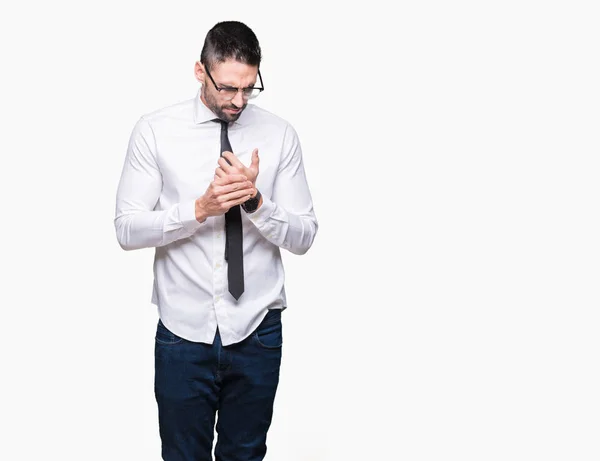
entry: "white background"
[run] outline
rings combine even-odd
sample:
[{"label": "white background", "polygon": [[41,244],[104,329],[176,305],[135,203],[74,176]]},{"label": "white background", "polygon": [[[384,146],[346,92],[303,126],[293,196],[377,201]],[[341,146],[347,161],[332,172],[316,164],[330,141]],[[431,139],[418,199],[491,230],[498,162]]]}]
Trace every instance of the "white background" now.
[{"label": "white background", "polygon": [[0,11],[1,81],[2,313],[1,460],[160,460],[160,445],[153,388],[153,348],[157,312],[150,302],[153,250],[125,252],[117,245],[113,224],[115,194],[131,129],[140,115],[195,96],[198,86],[192,72],[206,33],[219,20],[242,20],[254,30],[262,44],[265,91],[256,103],[292,122],[299,134],[320,229],[312,249],[304,256],[285,255],[289,307],[284,316],[284,357],[267,461],[600,460],[599,291],[599,125],[600,117],[599,16],[593,1],[514,1],[444,1],[390,2],[287,3],[192,1],[21,2]]}]

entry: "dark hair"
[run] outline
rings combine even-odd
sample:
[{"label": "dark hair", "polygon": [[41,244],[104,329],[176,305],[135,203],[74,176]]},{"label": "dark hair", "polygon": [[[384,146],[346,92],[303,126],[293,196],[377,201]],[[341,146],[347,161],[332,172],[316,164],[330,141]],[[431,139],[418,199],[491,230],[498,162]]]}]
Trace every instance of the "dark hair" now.
[{"label": "dark hair", "polygon": [[232,58],[240,62],[253,66],[259,66],[261,59],[261,49],[257,38],[253,31],[246,25],[240,22],[234,21],[227,21],[218,23],[207,33],[201,54],[200,61],[210,70],[214,64],[223,62]]}]

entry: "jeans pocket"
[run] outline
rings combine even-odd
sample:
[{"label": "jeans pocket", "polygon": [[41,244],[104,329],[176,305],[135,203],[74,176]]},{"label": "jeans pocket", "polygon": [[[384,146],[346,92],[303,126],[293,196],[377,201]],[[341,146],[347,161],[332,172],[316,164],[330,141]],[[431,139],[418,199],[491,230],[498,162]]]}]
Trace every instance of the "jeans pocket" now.
[{"label": "jeans pocket", "polygon": [[160,319],[159,319],[157,327],[155,339],[157,343],[165,345],[172,345],[177,344],[183,341],[183,338],[176,335],[166,328]]},{"label": "jeans pocket", "polygon": [[282,347],[283,343],[282,325],[280,312],[273,312],[271,311],[264,320],[254,332],[254,338],[257,344],[262,347],[268,349],[278,349]]}]

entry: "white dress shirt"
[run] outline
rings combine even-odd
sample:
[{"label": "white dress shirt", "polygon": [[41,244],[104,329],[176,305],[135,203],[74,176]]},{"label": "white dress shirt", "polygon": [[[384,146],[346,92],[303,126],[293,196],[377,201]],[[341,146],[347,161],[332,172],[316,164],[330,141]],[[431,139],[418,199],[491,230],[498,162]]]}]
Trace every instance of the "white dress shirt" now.
[{"label": "white dress shirt", "polygon": [[154,280],[151,302],[157,305],[160,318],[167,328],[177,335],[191,341],[212,344],[218,326],[223,345],[233,344],[247,338],[260,323],[269,309],[286,309],[284,272],[280,252],[280,247],[299,255],[305,253],[313,243],[318,227],[303,165],[301,148],[297,133],[287,121],[250,103],[237,120],[229,125],[228,136],[234,153],[246,166],[250,166],[252,150],[257,147],[260,160],[256,186],[263,196],[262,206],[251,215],[242,211],[245,291],[237,302],[228,292],[227,263],[224,258],[225,247],[224,216],[210,217],[201,224],[195,218],[195,200],[204,194],[214,176],[220,154],[220,124],[212,121],[217,116],[202,103],[199,91],[195,98],[164,108],[141,117],[133,128],[116,197],[115,225],[118,242],[124,250],[155,247]]}]

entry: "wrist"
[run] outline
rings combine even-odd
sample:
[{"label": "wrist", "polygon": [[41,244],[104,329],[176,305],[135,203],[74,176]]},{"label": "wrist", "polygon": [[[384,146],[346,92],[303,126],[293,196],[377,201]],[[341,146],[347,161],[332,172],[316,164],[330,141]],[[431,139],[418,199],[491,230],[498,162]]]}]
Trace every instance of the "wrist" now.
[{"label": "wrist", "polygon": [[195,201],[195,217],[198,222],[203,223],[207,218],[208,217],[206,213],[205,213],[201,203],[201,199],[200,198]]},{"label": "wrist", "polygon": [[252,213],[256,211],[262,204],[262,196],[260,192],[257,188],[256,190],[256,194],[249,199],[241,205],[242,209],[247,213]]}]

